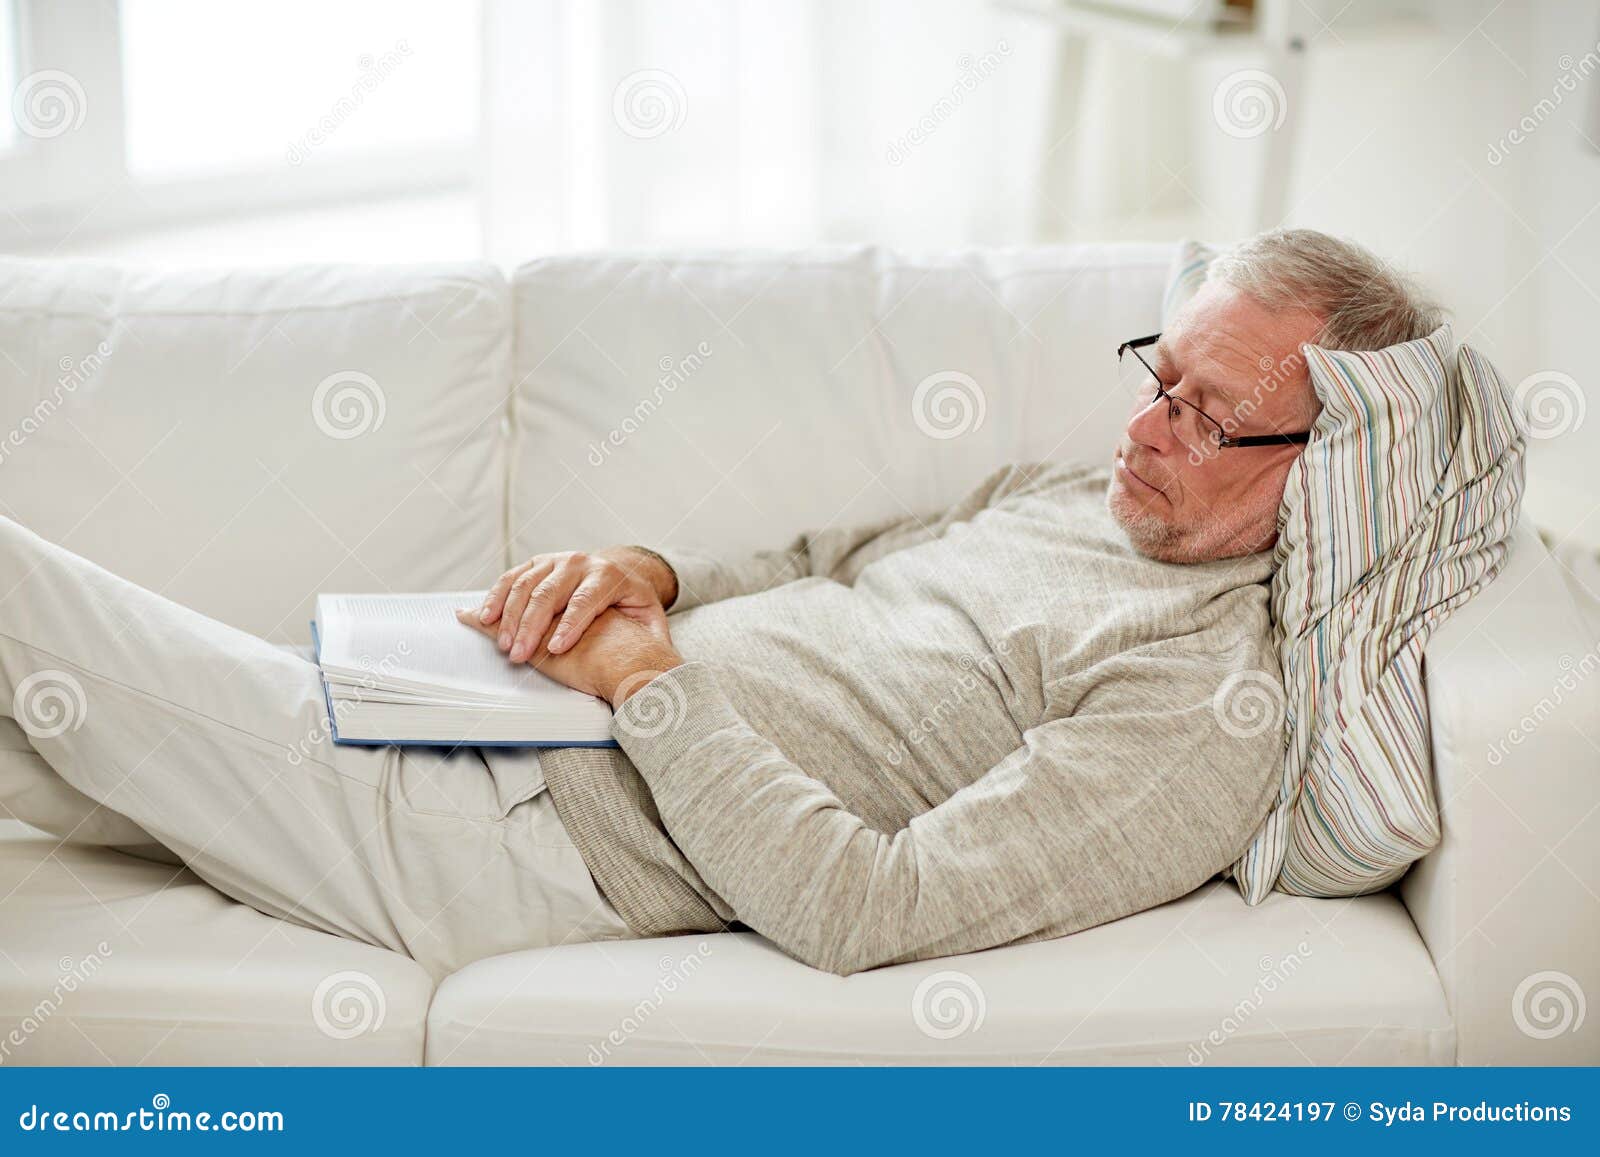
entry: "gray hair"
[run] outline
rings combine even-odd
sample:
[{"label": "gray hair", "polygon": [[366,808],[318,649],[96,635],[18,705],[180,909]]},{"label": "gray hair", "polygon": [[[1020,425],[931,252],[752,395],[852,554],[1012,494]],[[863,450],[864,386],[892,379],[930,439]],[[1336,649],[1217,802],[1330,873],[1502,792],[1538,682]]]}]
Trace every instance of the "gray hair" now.
[{"label": "gray hair", "polygon": [[1275,308],[1291,302],[1322,318],[1317,344],[1330,349],[1375,350],[1430,335],[1443,322],[1442,312],[1410,279],[1398,273],[1370,251],[1354,243],[1308,229],[1277,229],[1252,237],[1210,264],[1206,280],[1224,282]]}]

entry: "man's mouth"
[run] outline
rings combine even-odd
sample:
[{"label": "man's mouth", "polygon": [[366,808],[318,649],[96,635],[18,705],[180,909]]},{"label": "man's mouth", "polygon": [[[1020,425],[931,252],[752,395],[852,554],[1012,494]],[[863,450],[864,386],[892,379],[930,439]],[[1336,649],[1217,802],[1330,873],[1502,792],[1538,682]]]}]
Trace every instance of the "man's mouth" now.
[{"label": "man's mouth", "polygon": [[1139,488],[1157,494],[1165,495],[1162,490],[1148,481],[1137,473],[1128,463],[1120,450],[1117,455],[1116,464],[1117,468],[1125,478],[1130,480]]}]

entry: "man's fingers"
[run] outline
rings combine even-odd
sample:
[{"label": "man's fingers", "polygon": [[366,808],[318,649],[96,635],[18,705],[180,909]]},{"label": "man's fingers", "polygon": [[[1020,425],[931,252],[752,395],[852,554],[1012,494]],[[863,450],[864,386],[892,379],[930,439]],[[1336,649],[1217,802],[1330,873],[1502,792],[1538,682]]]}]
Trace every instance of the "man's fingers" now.
[{"label": "man's fingers", "polygon": [[513,582],[533,564],[529,562],[513,568],[503,573],[487,594],[479,616],[481,624],[492,624],[499,618]]},{"label": "man's fingers", "polygon": [[506,597],[499,620],[499,645],[502,650],[509,650],[533,592],[557,570],[557,564],[549,561],[537,561],[514,580]]},{"label": "man's fingers", "polygon": [[537,650],[559,655],[574,647],[597,618],[615,605],[639,614],[659,605],[658,593],[653,583],[632,573],[626,564],[606,556],[572,552],[537,556],[501,575],[478,608],[465,612],[515,662],[527,661]]},{"label": "man's fingers", "polygon": [[615,602],[620,582],[591,572],[580,584],[568,600],[566,608],[549,640],[548,651],[558,654],[567,650],[578,641],[595,618]]},{"label": "man's fingers", "polygon": [[519,618],[512,617],[516,607],[516,585],[503,622],[501,640],[506,638],[505,627],[515,629],[509,649],[509,657],[517,663],[526,660],[549,627],[553,619],[566,606],[573,591],[581,580],[582,572],[577,566],[565,564],[558,567],[531,591]]},{"label": "man's fingers", "polygon": [[484,624],[492,624],[499,618],[514,581],[534,566],[536,562],[530,561],[506,571],[497,581],[488,593],[479,615],[480,622]]},{"label": "man's fingers", "polygon": [[545,674],[551,674],[544,668],[549,664],[558,662],[557,656],[552,652],[549,646],[550,637],[554,629],[553,624],[531,649],[527,662],[531,666]]},{"label": "man's fingers", "polygon": [[459,622],[492,639],[496,636],[496,628],[483,622],[480,610],[468,609],[457,609],[455,613]]}]

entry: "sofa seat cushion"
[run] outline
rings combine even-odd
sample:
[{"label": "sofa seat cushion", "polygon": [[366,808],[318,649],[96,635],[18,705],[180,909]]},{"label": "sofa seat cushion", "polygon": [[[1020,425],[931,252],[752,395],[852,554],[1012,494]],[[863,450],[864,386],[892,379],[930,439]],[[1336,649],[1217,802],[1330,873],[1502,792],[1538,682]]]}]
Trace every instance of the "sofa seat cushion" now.
[{"label": "sofa seat cushion", "polygon": [[397,954],[274,919],[225,897],[185,870],[133,858],[111,850],[63,845],[9,824],[0,835],[0,1065],[163,1065],[218,1064],[391,1065],[420,1063],[432,980],[416,962]]},{"label": "sofa seat cushion", "polygon": [[839,977],[802,966],[753,933],[566,946],[504,955],[472,964],[441,983],[429,1015],[428,1064],[987,1064],[1450,1064],[1456,1047],[1451,1021],[1434,967],[1402,905],[1389,893],[1348,900],[1309,900],[1275,893],[1257,908],[1247,907],[1232,886],[1215,882],[1179,901],[1061,939]]}]

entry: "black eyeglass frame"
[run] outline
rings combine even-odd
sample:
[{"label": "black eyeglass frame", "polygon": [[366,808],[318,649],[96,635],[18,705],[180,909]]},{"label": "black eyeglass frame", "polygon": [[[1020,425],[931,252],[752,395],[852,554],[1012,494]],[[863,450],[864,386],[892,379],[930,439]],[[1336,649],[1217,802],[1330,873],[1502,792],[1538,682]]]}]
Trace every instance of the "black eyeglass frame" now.
[{"label": "black eyeglass frame", "polygon": [[1119,362],[1124,352],[1132,353],[1149,374],[1155,386],[1156,399],[1161,399],[1184,406],[1195,414],[1207,425],[1216,431],[1216,444],[1218,449],[1290,445],[1303,445],[1310,441],[1311,431],[1291,433],[1233,436],[1227,433],[1225,427],[1192,403],[1171,393],[1165,386],[1154,369],[1138,351],[1156,343],[1162,335],[1158,333],[1124,342],[1116,348]]}]

